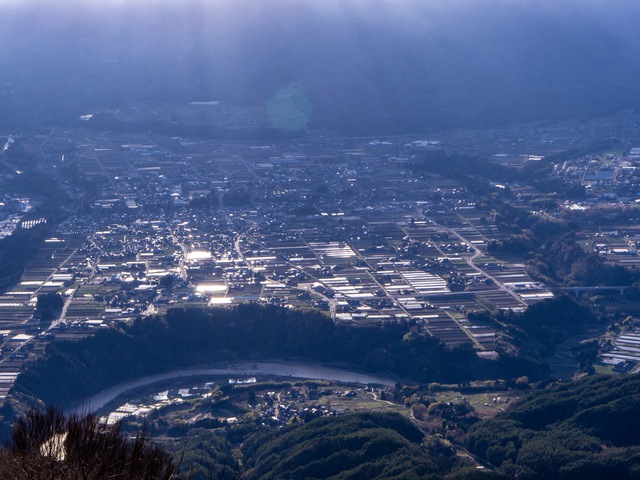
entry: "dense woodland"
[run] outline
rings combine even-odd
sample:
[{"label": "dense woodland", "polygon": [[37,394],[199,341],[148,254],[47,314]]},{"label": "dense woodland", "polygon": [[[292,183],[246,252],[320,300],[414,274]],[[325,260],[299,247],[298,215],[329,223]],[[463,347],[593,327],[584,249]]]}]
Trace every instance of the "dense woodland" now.
[{"label": "dense woodland", "polygon": [[398,414],[371,414],[352,415],[341,419],[323,418],[314,420],[299,428],[291,427],[274,435],[269,432],[253,436],[243,447],[246,457],[247,479],[273,479],[318,477],[325,478],[335,476],[342,479],[371,478],[422,478],[431,473],[449,471],[455,452],[442,448],[443,452],[436,452],[432,459],[427,457],[419,446],[425,435],[410,422]]},{"label": "dense woodland", "polygon": [[0,291],[4,291],[18,282],[28,261],[36,254],[38,248],[44,240],[48,230],[45,225],[40,225],[29,230],[19,229],[12,235],[0,240],[0,265],[2,265],[0,272]]},{"label": "dense woodland", "polygon": [[481,370],[481,362],[469,344],[449,351],[440,340],[418,332],[407,324],[361,327],[334,324],[330,318],[313,311],[308,312],[255,304],[244,304],[232,309],[172,309],[166,315],[139,319],[131,325],[121,325],[119,329],[108,329],[79,342],[55,342],[49,346],[46,358],[38,360],[21,374],[14,388],[14,394],[30,396],[62,407],[116,383],[132,378],[182,367],[241,358],[280,358],[285,357],[324,362],[343,362],[359,369],[387,373],[422,381],[458,382],[470,379]]},{"label": "dense woodland", "polygon": [[[249,480],[262,480],[312,478],[329,478],[337,480],[358,479],[439,479],[453,471],[452,479],[470,479],[476,477],[469,470],[460,468],[468,464],[457,456],[454,448],[437,439],[427,437],[408,419],[398,414],[386,413],[360,413],[336,418],[319,418],[301,426],[291,426],[276,432],[264,432],[253,435],[242,447],[246,470],[242,478]],[[503,477],[487,474],[486,478],[492,480]]]},{"label": "dense woodland", "polygon": [[531,394],[506,412],[472,427],[468,434],[467,445],[470,450],[498,467],[503,473],[525,479],[619,479],[640,479],[640,418],[637,414],[640,404],[640,377],[635,375],[630,377],[593,377],[577,382],[562,384]]},{"label": "dense woodland", "polygon": [[11,441],[0,448],[0,478],[19,480],[163,480],[239,479],[248,480],[293,479],[299,478],[343,480],[364,478],[382,480],[429,479],[471,480],[478,479],[502,480],[508,478],[495,473],[478,474],[465,459],[456,456],[456,450],[441,440],[427,437],[408,419],[396,413],[361,413],[329,418],[318,418],[302,425],[292,425],[279,430],[264,430],[250,436],[235,455],[242,454],[244,461],[242,466],[231,453],[231,448],[224,438],[201,428],[190,438],[191,444],[175,451],[150,441],[144,432],[131,435],[118,425],[104,426],[94,416],[67,416],[50,407],[45,411],[31,410],[14,425]]},{"label": "dense woodland", "polygon": [[[105,478],[96,473],[110,468],[116,478],[167,478],[172,471],[175,478],[204,479],[208,478],[257,480],[307,478],[326,479],[498,479],[517,478],[533,480],[624,479],[640,479],[640,422],[636,413],[640,405],[640,375],[625,376],[595,376],[576,381],[547,386],[543,383],[504,412],[491,419],[479,421],[468,404],[432,403],[422,415],[412,408],[414,418],[424,423],[429,418],[446,426],[446,436],[429,429],[422,430],[410,419],[397,413],[364,412],[333,417],[303,419],[280,429],[248,424],[239,428],[229,428],[210,419],[181,427],[167,424],[160,428],[159,414],[152,414],[150,436],[162,436],[164,446],[153,446],[146,435],[118,425],[109,427],[100,426],[93,417],[65,417],[55,409],[39,412],[31,409],[14,427],[11,442],[0,450],[0,473],[7,478]],[[476,472],[470,459],[455,453],[462,445],[484,461],[491,472]],[[404,387],[390,400],[406,402],[410,391]],[[70,433],[59,443],[48,441],[66,430]],[[57,457],[62,448],[69,453],[63,462]],[[137,450],[136,463],[126,460]],[[155,472],[155,476],[143,475],[145,471]]]},{"label": "dense woodland", "polygon": [[321,313],[244,303],[232,309],[171,309],[163,316],[140,318],[130,325],[123,324],[117,329],[104,330],[79,342],[54,342],[48,347],[47,356],[36,361],[19,376],[13,391],[14,395],[33,397],[63,407],[109,386],[128,379],[182,367],[241,358],[292,358],[323,362],[342,362],[357,369],[385,373],[414,381],[454,383],[480,378],[513,378],[526,374],[533,380],[545,378],[548,374],[547,358],[557,344],[598,319],[588,309],[566,295],[534,304],[522,313],[469,314],[475,321],[495,323],[503,330],[498,347],[500,359],[495,361],[479,360],[470,344],[450,349],[437,339],[419,331],[415,325],[403,323],[362,327],[337,324]]},{"label": "dense woodland", "polygon": [[[19,226],[13,234],[0,240],[0,293],[19,282],[26,265],[35,255],[47,236],[53,232],[56,223],[64,219],[71,209],[78,207],[71,202],[65,188],[60,184],[58,179],[54,178],[46,172],[29,169],[20,175],[0,181],[0,188],[3,193],[29,197],[35,208],[25,216],[24,221],[36,218],[43,218],[47,221],[29,229],[25,229]],[[14,161],[28,163],[30,159],[21,153],[9,149],[8,153]],[[85,194],[91,189],[93,185],[89,182],[81,186]],[[12,148],[20,150],[21,141],[12,143]],[[84,180],[71,177],[68,181],[78,183]]]},{"label": "dense woodland", "polygon": [[525,311],[517,313],[512,311],[478,312],[469,312],[468,317],[475,322],[486,322],[494,325],[499,329],[496,339],[496,349],[501,355],[502,375],[506,378],[522,375],[528,375],[533,379],[540,379],[548,375],[548,358],[554,353],[557,346],[571,336],[583,333],[585,329],[598,323],[600,319],[591,309],[565,294],[552,299],[531,305]]}]

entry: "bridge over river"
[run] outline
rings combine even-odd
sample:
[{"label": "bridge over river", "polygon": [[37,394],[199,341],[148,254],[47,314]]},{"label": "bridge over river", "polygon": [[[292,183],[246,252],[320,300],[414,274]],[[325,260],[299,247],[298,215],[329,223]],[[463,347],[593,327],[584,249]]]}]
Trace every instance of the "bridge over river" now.
[{"label": "bridge over river", "polygon": [[623,295],[626,290],[630,288],[630,286],[578,286],[574,287],[561,287],[553,289],[559,291],[564,291],[571,292],[578,296],[582,293],[588,292],[592,293],[595,292],[618,291],[620,295]]}]

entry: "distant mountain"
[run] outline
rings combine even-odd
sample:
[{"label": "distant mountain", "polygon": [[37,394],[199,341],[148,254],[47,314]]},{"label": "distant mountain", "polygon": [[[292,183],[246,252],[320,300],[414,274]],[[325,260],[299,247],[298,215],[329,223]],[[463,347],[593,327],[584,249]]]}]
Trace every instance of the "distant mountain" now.
[{"label": "distant mountain", "polygon": [[103,2],[26,0],[0,3],[0,100],[5,107],[0,114],[0,128],[61,121],[96,107],[121,105],[131,102],[179,102],[224,100],[245,106],[263,102],[273,127],[292,128],[290,124],[337,130],[347,134],[378,134],[466,127],[487,127],[511,122],[600,116],[640,106],[640,31],[634,21],[640,17],[640,4],[627,0],[608,2],[593,0],[488,0],[466,1],[377,0],[346,2],[335,0],[316,2],[299,0],[145,1],[128,0]]}]

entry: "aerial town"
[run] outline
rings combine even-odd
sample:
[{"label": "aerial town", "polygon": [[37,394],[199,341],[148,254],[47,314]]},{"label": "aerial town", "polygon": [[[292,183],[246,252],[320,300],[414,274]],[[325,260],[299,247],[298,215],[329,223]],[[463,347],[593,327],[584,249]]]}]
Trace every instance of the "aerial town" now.
[{"label": "aerial town", "polygon": [[[42,355],[48,342],[82,338],[111,325],[185,305],[234,305],[245,302],[258,302],[293,308],[318,309],[336,321],[354,324],[387,323],[410,318],[423,330],[453,347],[471,341],[479,357],[494,357],[496,329],[468,319],[465,311],[491,309],[518,311],[555,294],[554,286],[533,277],[525,264],[514,256],[492,254],[490,245],[505,238],[496,224],[496,213],[481,203],[483,194],[458,177],[414,169],[415,159],[434,154],[472,155],[513,172],[556,153],[615,138],[617,146],[597,154],[578,154],[554,164],[552,178],[583,189],[571,199],[559,199],[555,193],[513,181],[489,182],[489,195],[508,193],[511,205],[549,219],[610,215],[621,212],[638,219],[640,190],[640,117],[628,111],[615,117],[596,121],[522,126],[486,131],[454,131],[438,134],[380,138],[345,138],[325,132],[309,132],[302,138],[274,141],[228,141],[170,136],[151,131],[127,133],[88,128],[92,115],[83,116],[76,129],[57,128],[33,136],[8,135],[1,159],[3,179],[19,178],[25,169],[45,171],[60,183],[69,199],[68,212],[24,270],[19,282],[0,296],[0,327],[3,340],[0,361],[0,397],[4,398],[23,366]],[[640,238],[638,222],[604,228],[596,221],[579,232],[584,249],[598,253],[607,263],[638,269]],[[204,102],[163,108],[139,107],[121,114],[146,120],[171,115],[185,119],[228,118],[230,126],[250,121],[249,113],[215,102]],[[41,198],[0,195],[0,237],[11,236],[16,229],[29,230],[48,221],[37,210]],[[640,362],[636,347],[640,337],[631,329],[610,338],[600,360],[611,366]],[[58,315],[46,323],[36,313],[38,297],[58,293],[65,301]],[[91,195],[80,191],[75,176],[90,180]],[[573,294],[591,293],[599,287],[573,287]],[[20,142],[19,161],[9,154],[11,147]],[[622,294],[628,286],[621,285],[614,294]]]}]

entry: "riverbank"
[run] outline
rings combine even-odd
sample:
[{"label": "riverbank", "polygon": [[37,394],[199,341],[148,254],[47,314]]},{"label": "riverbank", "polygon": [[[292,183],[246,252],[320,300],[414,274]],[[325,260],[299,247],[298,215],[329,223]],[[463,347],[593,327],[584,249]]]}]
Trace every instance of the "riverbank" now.
[{"label": "riverbank", "polygon": [[219,364],[186,369],[175,370],[169,372],[141,377],[117,384],[78,402],[68,409],[71,412],[86,413],[98,411],[120,396],[130,391],[159,382],[190,377],[232,375],[237,377],[250,376],[262,376],[267,375],[291,378],[326,380],[346,383],[369,384],[377,384],[387,386],[393,385],[398,381],[387,377],[379,376],[333,367],[296,362],[276,361],[266,362],[241,362],[230,364]]}]

